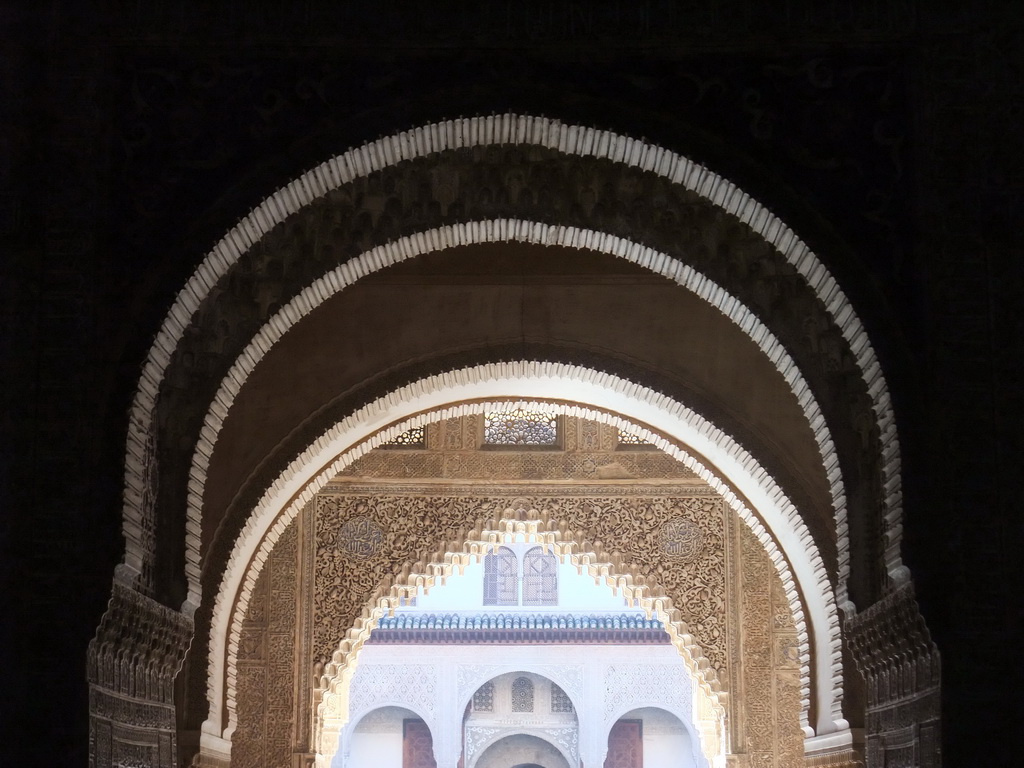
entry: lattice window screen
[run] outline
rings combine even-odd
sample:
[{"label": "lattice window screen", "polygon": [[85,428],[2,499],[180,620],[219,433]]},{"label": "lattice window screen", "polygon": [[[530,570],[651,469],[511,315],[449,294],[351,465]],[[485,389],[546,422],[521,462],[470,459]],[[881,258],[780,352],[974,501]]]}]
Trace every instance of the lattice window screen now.
[{"label": "lattice window screen", "polygon": [[485,558],[484,593],[484,605],[518,605],[518,563],[515,555],[509,548],[501,547],[497,553],[488,554]]},{"label": "lattice window screen", "polygon": [[653,445],[638,435],[630,431],[619,429],[618,432],[618,442],[620,446],[628,446],[653,447]]},{"label": "lattice window screen", "polygon": [[556,713],[570,713],[574,711],[572,701],[562,688],[556,684],[552,683],[551,690],[551,712]]},{"label": "lattice window screen", "polygon": [[390,441],[382,444],[381,447],[386,448],[418,448],[420,449],[425,447],[425,426],[418,426],[410,429],[400,434]]},{"label": "lattice window screen", "polygon": [[552,553],[544,554],[541,548],[537,547],[528,551],[524,558],[523,595],[523,606],[550,606],[558,604],[558,593],[557,582],[558,558]]},{"label": "lattice window screen", "polygon": [[478,688],[473,697],[473,707],[474,711],[483,712],[492,712],[494,701],[494,682],[488,681]]},{"label": "lattice window screen", "polygon": [[534,687],[532,681],[524,677],[519,677],[514,680],[511,687],[511,708],[513,712],[534,712]]},{"label": "lattice window screen", "polygon": [[549,412],[521,409],[485,413],[484,438],[484,445],[523,446],[557,446],[557,416]]}]

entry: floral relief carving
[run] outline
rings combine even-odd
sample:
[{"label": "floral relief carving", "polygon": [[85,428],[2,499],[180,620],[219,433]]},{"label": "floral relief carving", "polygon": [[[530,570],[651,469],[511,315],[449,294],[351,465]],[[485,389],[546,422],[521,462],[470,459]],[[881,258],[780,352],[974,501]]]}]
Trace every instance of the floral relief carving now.
[{"label": "floral relief carving", "polygon": [[763,548],[748,528],[742,527],[740,533],[743,646],[738,656],[743,671],[744,687],[745,747],[749,753],[750,764],[773,768],[796,768],[804,765],[803,733],[800,727],[801,702],[797,635],[789,606],[780,580]]},{"label": "floral relief carving", "polygon": [[[317,497],[317,561],[315,571],[314,661],[326,662],[382,579],[395,573],[395,563],[415,562],[421,552],[433,551],[460,529],[467,529],[501,511],[511,493],[521,493],[522,488],[506,488],[504,501],[498,501],[486,491],[457,495],[395,494],[392,487],[389,494],[324,492]],[[558,496],[534,496],[530,501],[535,508],[553,510],[565,525],[593,543],[622,542],[620,556],[663,588],[682,614],[712,666],[721,673],[725,670],[725,621],[724,502],[715,495],[653,497],[607,496],[574,496],[564,492]],[[353,516],[377,520],[382,530],[381,553],[357,564],[344,554],[335,533]],[[660,551],[659,528],[668,519],[681,520],[700,530],[704,548],[690,562],[668,560]],[[687,493],[688,489],[674,488],[675,493]]]},{"label": "floral relief carving", "polygon": [[294,521],[281,536],[271,553],[268,565],[258,577],[255,592],[263,596],[254,609],[252,604],[244,617],[239,654],[238,681],[238,723],[232,744],[232,766],[286,768],[291,766],[295,728],[295,669],[294,654],[297,620],[296,603],[297,599],[298,523]]},{"label": "floral relief carving", "polygon": [[432,719],[436,710],[438,679],[435,667],[428,664],[378,664],[357,668],[350,685],[349,710],[352,717],[358,717],[361,713],[381,705],[411,705],[412,710],[420,712]]},{"label": "floral relief carving", "polygon": [[458,697],[460,701],[468,697],[470,692],[471,686],[474,690],[482,684],[482,681],[495,676],[502,669],[497,665],[467,665],[459,664],[457,670],[457,685]]},{"label": "floral relief carving", "polygon": [[[692,682],[680,665],[671,665],[635,667],[623,667],[609,666],[605,673],[605,720],[634,706],[662,706],[687,720],[692,714]],[[605,722],[610,727],[611,723]]]},{"label": "floral relief carving", "polygon": [[546,728],[542,731],[548,735],[551,739],[565,750],[575,762],[579,757],[579,729],[575,727],[551,728]]},{"label": "floral relief carving", "polygon": [[466,760],[469,761],[479,750],[482,745],[491,737],[500,732],[501,729],[492,727],[472,726],[467,726],[465,731],[466,747],[465,745]]}]

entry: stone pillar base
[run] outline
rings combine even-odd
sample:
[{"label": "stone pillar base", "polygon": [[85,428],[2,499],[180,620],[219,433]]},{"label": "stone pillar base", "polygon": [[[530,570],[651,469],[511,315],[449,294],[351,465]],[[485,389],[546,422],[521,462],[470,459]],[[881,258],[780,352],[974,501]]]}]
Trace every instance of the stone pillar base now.
[{"label": "stone pillar base", "polygon": [[174,680],[194,631],[191,619],[115,581],[111,599],[88,649],[87,661],[90,715],[89,768],[112,768],[116,765],[129,765],[150,768],[177,768],[175,707],[173,698]]}]

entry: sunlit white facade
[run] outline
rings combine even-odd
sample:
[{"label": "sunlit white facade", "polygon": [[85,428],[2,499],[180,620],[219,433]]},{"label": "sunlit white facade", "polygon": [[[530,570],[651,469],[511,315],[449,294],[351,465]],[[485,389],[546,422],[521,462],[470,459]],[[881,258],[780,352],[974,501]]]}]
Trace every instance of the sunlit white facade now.
[{"label": "sunlit white facade", "polygon": [[510,768],[514,766],[638,768],[688,768],[706,765],[693,724],[693,683],[662,625],[595,580],[535,544],[507,543],[452,577],[383,620],[362,651],[349,691],[349,719],[333,764],[342,768],[430,768]]}]

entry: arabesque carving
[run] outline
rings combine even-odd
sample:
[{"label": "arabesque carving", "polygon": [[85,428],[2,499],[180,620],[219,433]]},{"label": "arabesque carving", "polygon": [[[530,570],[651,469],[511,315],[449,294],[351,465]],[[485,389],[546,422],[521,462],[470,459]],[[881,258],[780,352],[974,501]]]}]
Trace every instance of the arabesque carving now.
[{"label": "arabesque carving", "polygon": [[897,764],[925,768],[940,765],[941,666],[939,653],[923,620],[911,584],[905,584],[868,608],[847,620],[849,644],[854,660],[865,678],[867,698],[865,737],[866,761],[868,768]]},{"label": "arabesque carving", "polygon": [[742,649],[737,649],[736,662],[742,670],[743,693],[739,700],[744,708],[742,749],[749,768],[796,768],[804,766],[804,736],[800,727],[799,660],[796,631],[782,585],[763,548],[749,529],[742,527],[740,531],[740,563],[742,587],[741,621],[743,633]]},{"label": "arabesque carving", "polygon": [[[347,610],[362,608],[347,630],[334,636],[344,638],[324,667],[315,743],[322,761],[328,762],[335,751],[339,733],[348,715],[347,689],[357,653],[381,615],[397,607],[400,601],[414,595],[417,589],[439,583],[454,570],[482,556],[503,540],[534,541],[583,568],[661,618],[682,657],[704,704],[697,718],[704,738],[704,748],[709,758],[718,753],[724,743],[725,699],[715,670],[703,660],[702,650],[691,634],[684,613],[655,577],[631,564],[623,552],[608,551],[600,539],[590,539],[573,531],[559,510],[557,518],[548,512],[506,510],[471,530],[455,527],[467,518],[451,500],[441,500],[443,519],[456,521],[444,532],[436,531],[437,518],[426,511],[424,521],[408,514],[411,542],[396,535],[396,544],[411,553],[401,571],[374,585],[372,576],[364,581],[373,589],[359,607],[337,587],[329,591],[349,604]],[[341,513],[348,502],[327,499],[318,513],[318,531],[322,520]],[[581,522],[589,519],[596,533],[606,517],[602,508],[594,506],[576,516]],[[720,539],[724,506],[712,499],[719,521]],[[328,565],[329,579],[340,579],[344,574]],[[442,546],[431,555],[428,542],[430,538]],[[427,537],[423,531],[433,521],[435,536]],[[642,521],[632,520],[626,525],[642,527]],[[352,506],[361,513],[363,501]],[[424,511],[437,508],[424,505]]]},{"label": "arabesque carving", "polygon": [[87,652],[90,710],[90,753],[93,766],[137,763],[162,768],[176,768],[176,744],[174,698],[174,680],[194,630],[192,619],[114,581],[112,597]]},{"label": "arabesque carving", "polygon": [[[674,486],[654,494],[649,488],[640,496],[589,495],[593,490],[563,489],[558,496],[545,495],[555,489],[543,488],[529,499],[534,508],[549,510],[560,530],[573,530],[579,541],[605,547],[605,542],[615,542],[614,555],[637,573],[644,574],[671,596],[680,616],[700,646],[704,657],[720,677],[725,674],[725,581],[724,546],[725,504],[719,495],[690,495],[690,488]],[[483,515],[498,513],[495,499],[474,491],[432,496],[427,489],[397,494],[394,487],[381,486],[344,493],[321,493],[316,499],[316,527],[317,549],[315,579],[314,661],[326,665],[338,641],[354,622],[379,581],[394,574],[394,562],[410,562],[475,525]],[[378,556],[355,562],[335,535],[350,519],[368,519],[384,530]],[[702,549],[685,562],[664,553],[660,546],[662,524],[683,519],[701,533]],[[522,490],[504,489],[505,494]]]},{"label": "arabesque carving", "polygon": [[239,718],[231,752],[231,765],[236,768],[290,768],[296,740],[296,656],[298,588],[298,524],[296,520],[282,535],[271,554],[268,566],[261,574],[243,624],[243,636],[250,641],[239,650],[238,695]]}]

